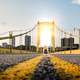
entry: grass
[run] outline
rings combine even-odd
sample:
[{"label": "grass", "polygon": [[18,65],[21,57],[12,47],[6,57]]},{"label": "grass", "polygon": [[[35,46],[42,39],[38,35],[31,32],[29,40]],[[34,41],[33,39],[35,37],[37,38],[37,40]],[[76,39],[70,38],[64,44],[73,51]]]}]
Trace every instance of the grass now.
[{"label": "grass", "polygon": [[43,56],[39,56],[39,57],[34,58],[28,61],[22,62],[24,63],[19,63],[19,64],[7,69],[7,70],[0,74],[0,80],[30,80],[31,76],[33,73],[38,63],[41,61],[42,57]]},{"label": "grass", "polygon": [[61,59],[57,57],[53,56],[52,58],[51,56],[51,61],[55,67],[56,71],[57,69],[57,73],[61,78],[61,80],[80,80],[80,66],[79,66],[75,64],[70,63]]},{"label": "grass", "polygon": [[60,52],[63,54],[80,54],[80,49],[74,49],[76,50],[71,50],[59,51]]}]

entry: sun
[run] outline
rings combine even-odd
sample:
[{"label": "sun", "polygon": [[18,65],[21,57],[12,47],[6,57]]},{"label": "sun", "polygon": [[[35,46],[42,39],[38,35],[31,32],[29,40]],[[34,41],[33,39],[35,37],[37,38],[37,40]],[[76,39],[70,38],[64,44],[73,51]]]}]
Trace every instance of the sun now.
[{"label": "sun", "polygon": [[45,47],[43,46],[47,46],[47,47],[51,45],[51,31],[48,25],[44,25],[43,27],[43,24],[41,29],[40,36],[40,46]]},{"label": "sun", "polygon": [[55,35],[56,29],[56,25],[54,21],[38,21],[37,25],[35,26],[37,26],[36,30],[37,28],[36,33],[36,39],[37,51],[39,51],[39,48],[42,47],[44,48],[46,45],[47,49],[48,47],[52,47],[54,51],[55,47]]}]

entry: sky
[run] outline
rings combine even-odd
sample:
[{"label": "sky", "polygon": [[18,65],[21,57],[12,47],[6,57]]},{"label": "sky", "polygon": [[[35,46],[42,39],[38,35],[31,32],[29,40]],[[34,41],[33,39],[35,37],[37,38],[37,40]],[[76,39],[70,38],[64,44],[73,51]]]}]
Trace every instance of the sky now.
[{"label": "sky", "polygon": [[80,0],[0,0],[0,34],[1,34],[8,31],[15,30],[19,30],[30,29],[35,26],[38,21],[43,19],[48,20],[54,20],[60,28],[61,27],[62,27],[67,31],[73,30],[74,27],[78,27],[79,29],[80,25],[79,27],[80,23]]}]

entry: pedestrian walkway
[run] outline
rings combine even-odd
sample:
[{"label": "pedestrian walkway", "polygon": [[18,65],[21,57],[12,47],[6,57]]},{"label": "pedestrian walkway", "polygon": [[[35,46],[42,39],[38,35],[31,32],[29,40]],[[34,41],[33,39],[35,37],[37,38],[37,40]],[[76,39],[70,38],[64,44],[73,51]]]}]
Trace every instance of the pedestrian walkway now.
[{"label": "pedestrian walkway", "polygon": [[0,73],[0,80],[80,80],[80,66],[79,66],[75,64],[70,63],[59,58],[54,55],[50,54],[52,55],[49,54],[47,55],[42,55],[34,58],[28,61],[24,61],[23,63],[20,63],[12,67],[7,69],[7,70],[2,73]]},{"label": "pedestrian walkway", "polygon": [[50,62],[50,57],[44,57],[41,61],[37,66],[35,71],[34,72],[33,77],[32,75],[32,80],[58,80],[59,76],[58,78],[58,75],[56,75],[56,71],[53,64]]}]

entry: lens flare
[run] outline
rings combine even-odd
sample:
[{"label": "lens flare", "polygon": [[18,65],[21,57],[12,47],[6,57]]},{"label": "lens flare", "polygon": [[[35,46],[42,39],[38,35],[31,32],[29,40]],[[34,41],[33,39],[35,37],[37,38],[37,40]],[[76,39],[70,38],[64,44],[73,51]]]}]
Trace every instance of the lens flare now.
[{"label": "lens flare", "polygon": [[43,48],[45,46],[50,46],[51,42],[51,35],[50,28],[47,26],[45,26],[41,28],[40,37],[40,44]]}]

